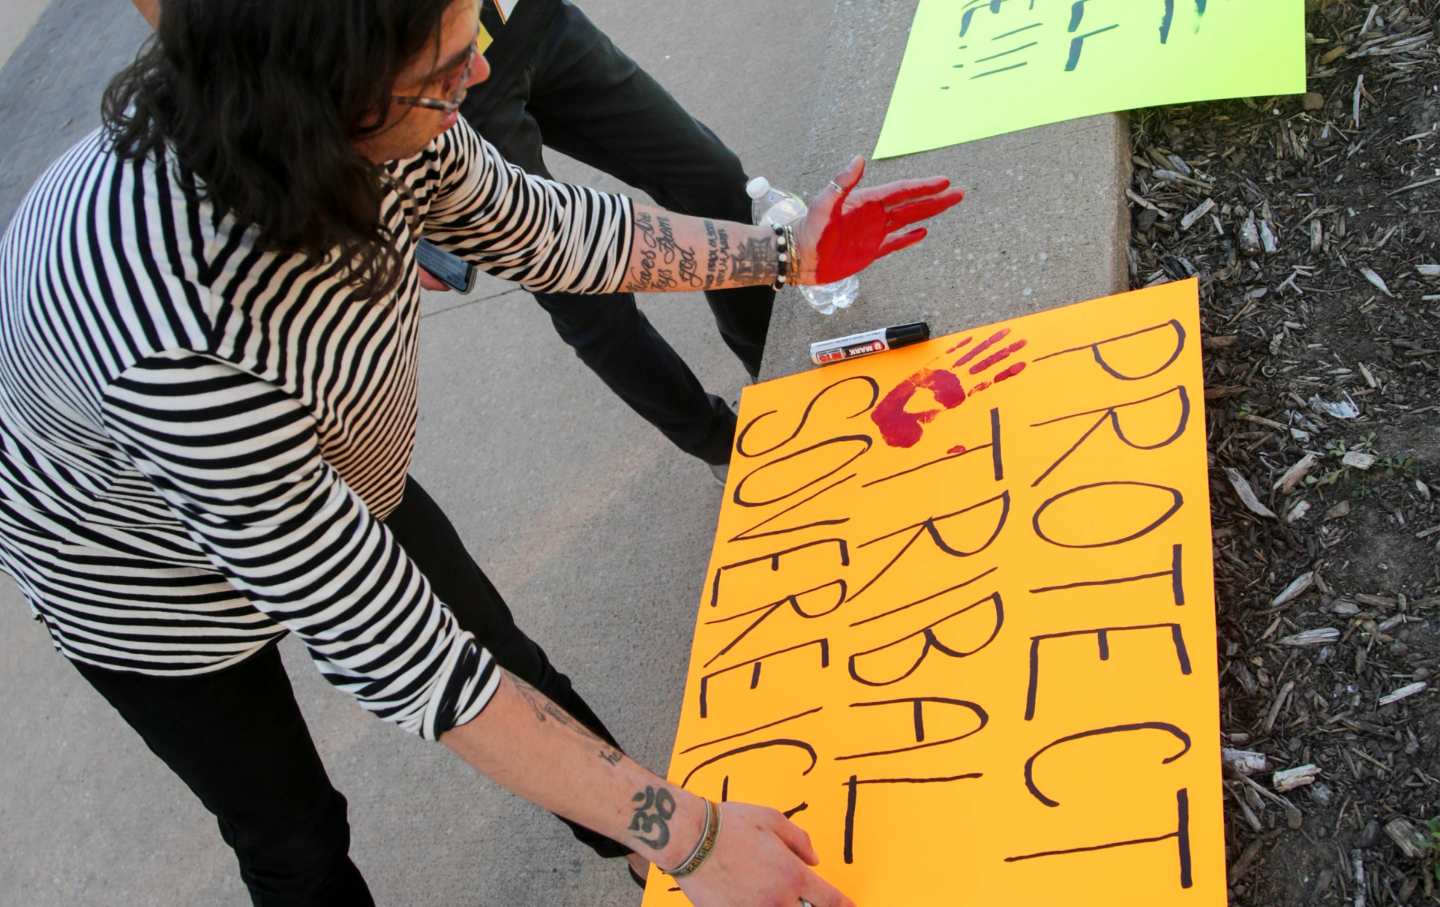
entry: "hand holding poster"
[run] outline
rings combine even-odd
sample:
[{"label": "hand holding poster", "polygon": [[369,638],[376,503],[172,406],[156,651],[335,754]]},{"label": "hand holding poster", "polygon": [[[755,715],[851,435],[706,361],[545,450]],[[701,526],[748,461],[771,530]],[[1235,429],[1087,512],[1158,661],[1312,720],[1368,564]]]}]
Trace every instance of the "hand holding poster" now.
[{"label": "hand holding poster", "polygon": [[[1191,281],[1056,310],[751,387],[744,396],[735,453],[699,615],[670,778],[702,796],[772,804],[806,829],[822,856],[821,873],[863,905],[1222,906],[1226,898],[1220,782],[1218,692],[1197,286]],[[654,874],[646,907],[687,903],[670,879]]]},{"label": "hand holding poster", "polygon": [[942,147],[1027,128],[1100,113],[1221,98],[1297,93],[1305,91],[1304,0],[920,0],[897,82],[875,154],[878,159]]}]

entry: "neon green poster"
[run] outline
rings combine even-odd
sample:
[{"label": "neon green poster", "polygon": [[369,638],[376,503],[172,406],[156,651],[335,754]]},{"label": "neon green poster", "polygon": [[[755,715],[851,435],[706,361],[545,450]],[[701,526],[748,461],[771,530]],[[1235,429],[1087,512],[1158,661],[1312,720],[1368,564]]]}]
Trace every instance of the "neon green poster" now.
[{"label": "neon green poster", "polygon": [[1301,93],[1305,90],[1304,0],[920,0],[892,99],[874,156],[883,159],[1099,113],[1223,98]]}]

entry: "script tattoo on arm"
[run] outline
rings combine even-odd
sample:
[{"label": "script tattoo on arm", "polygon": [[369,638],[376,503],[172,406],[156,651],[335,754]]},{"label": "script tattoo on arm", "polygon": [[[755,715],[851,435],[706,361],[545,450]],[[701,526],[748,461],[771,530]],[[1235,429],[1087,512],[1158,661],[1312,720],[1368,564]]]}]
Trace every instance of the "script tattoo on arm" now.
[{"label": "script tattoo on arm", "polygon": [[637,205],[633,213],[629,262],[622,286],[628,292],[705,291],[773,283],[778,269],[776,240],[768,228],[690,216]]},{"label": "script tattoo on arm", "polygon": [[669,821],[675,813],[676,802],[669,790],[663,787],[658,788],[647,786],[643,792],[637,792],[632,798],[632,802],[636,805],[629,828],[640,842],[657,850],[663,849],[668,843],[670,839]]},{"label": "script tattoo on arm", "polygon": [[662,291],[688,288],[699,289],[705,287],[705,281],[699,273],[699,254],[695,249],[676,241],[674,222],[664,214],[653,216],[648,212],[637,211],[634,217],[636,238],[634,253],[639,259],[639,271],[635,289]]},{"label": "script tattoo on arm", "polygon": [[658,220],[659,240],[659,250],[663,262],[674,267],[676,274],[674,279],[678,284],[694,288],[701,288],[705,283],[698,273],[698,254],[695,249],[678,243],[675,238],[673,225],[670,218],[661,216]]},{"label": "script tattoo on arm", "polygon": [[537,721],[542,724],[552,720],[557,723],[574,731],[600,745],[598,754],[601,759],[613,765],[618,765],[623,758],[623,754],[578,721],[526,682],[512,674],[510,677],[520,694],[530,707]]},{"label": "script tattoo on arm", "polygon": [[636,290],[659,289],[663,288],[656,285],[656,275],[658,254],[656,250],[655,227],[653,217],[647,212],[637,211],[634,218],[637,242],[633,253],[639,256],[639,266],[636,286]]},{"label": "script tattoo on arm", "polygon": [[706,219],[704,223],[707,239],[707,247],[705,290],[724,286],[730,275],[731,260],[729,253],[729,233],[723,226],[717,225],[713,220]]}]

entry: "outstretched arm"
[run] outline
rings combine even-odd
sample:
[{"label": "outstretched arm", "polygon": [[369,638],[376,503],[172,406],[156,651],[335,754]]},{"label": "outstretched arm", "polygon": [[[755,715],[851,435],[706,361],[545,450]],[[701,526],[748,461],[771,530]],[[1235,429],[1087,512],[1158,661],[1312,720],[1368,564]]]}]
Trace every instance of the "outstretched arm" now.
[{"label": "outstretched arm", "polygon": [[[476,769],[526,799],[618,841],[664,869],[676,868],[689,856],[701,835],[705,812],[704,801],[636,764],[587,730],[543,695],[507,672],[489,705],[474,719],[447,732],[439,739]],[[738,904],[798,904],[802,899],[818,907],[854,907],[853,903],[809,868],[819,862],[806,833],[775,810],[735,803],[720,804],[720,830],[711,856],[693,874],[677,880],[695,907],[727,907]]]},{"label": "outstretched arm", "polygon": [[[880,258],[923,240],[927,230],[913,225],[945,211],[963,199],[963,192],[943,178],[902,180],[867,189],[856,188],[864,172],[864,159],[858,157],[810,202],[808,216],[793,228],[796,249],[792,250],[787,282],[798,284],[831,283],[859,272]],[[629,265],[621,290],[633,292],[710,290],[775,282],[779,266],[777,239],[771,228],[687,216],[635,203]]]},{"label": "outstretched arm", "polygon": [[632,238],[628,269],[621,288],[621,292],[653,292],[711,290],[774,283],[779,268],[775,233],[770,228],[694,217],[638,203],[634,205]]}]

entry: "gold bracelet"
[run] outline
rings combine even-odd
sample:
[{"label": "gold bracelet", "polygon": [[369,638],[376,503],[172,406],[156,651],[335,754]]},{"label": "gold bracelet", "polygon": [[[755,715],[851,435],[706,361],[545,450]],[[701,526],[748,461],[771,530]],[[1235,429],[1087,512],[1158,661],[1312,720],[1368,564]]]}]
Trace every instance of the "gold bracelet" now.
[{"label": "gold bracelet", "polygon": [[798,284],[801,271],[801,267],[798,246],[795,239],[793,225],[785,225],[785,231],[790,260],[787,277],[789,283]]},{"label": "gold bracelet", "polygon": [[680,878],[692,874],[703,864],[713,850],[719,833],[720,819],[718,810],[711,801],[705,799],[705,823],[700,838],[688,858],[678,867],[666,873],[673,878]]}]

